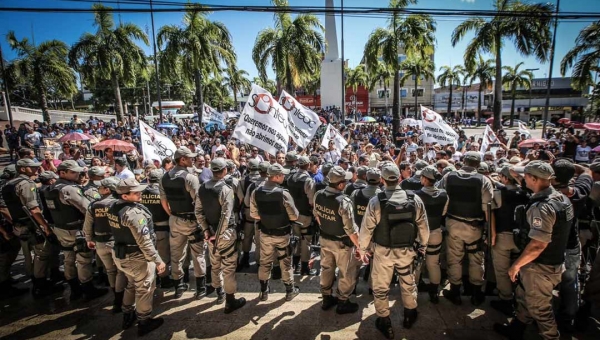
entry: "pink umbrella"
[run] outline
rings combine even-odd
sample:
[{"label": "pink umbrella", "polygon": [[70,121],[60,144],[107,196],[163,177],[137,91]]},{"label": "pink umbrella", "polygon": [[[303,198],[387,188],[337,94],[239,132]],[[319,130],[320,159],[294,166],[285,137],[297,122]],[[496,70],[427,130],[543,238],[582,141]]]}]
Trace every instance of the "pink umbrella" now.
[{"label": "pink umbrella", "polygon": [[600,123],[587,123],[582,127],[589,130],[600,131]]},{"label": "pink umbrella", "polygon": [[80,141],[90,140],[91,138],[85,134],[76,132],[71,132],[67,134],[58,139],[59,142]]},{"label": "pink umbrella", "polygon": [[600,145],[596,147],[591,150],[595,152],[600,152]]},{"label": "pink umbrella", "polygon": [[537,144],[544,145],[548,143],[548,141],[544,139],[536,138],[531,138],[533,139],[528,139],[519,143],[518,146],[519,148],[524,147],[528,148],[533,147],[534,144]]},{"label": "pink umbrella", "polygon": [[492,118],[488,118],[486,121],[486,124],[493,124],[494,120],[493,116]]},{"label": "pink umbrella", "polygon": [[95,150],[104,150],[108,148],[114,149],[113,150],[113,151],[122,152],[127,152],[136,149],[134,145],[130,143],[124,141],[113,139],[109,139],[101,142],[93,146],[94,151]]}]

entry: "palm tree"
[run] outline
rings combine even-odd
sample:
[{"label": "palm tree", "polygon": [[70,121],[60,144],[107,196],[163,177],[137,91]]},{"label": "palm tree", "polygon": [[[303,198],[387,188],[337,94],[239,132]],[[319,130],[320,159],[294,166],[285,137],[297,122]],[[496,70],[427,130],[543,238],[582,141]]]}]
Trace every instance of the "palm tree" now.
[{"label": "palm tree", "polygon": [[146,70],[146,60],[144,52],[134,41],[139,39],[148,46],[148,37],[138,26],[131,23],[122,23],[115,27],[111,7],[106,7],[101,4],[94,4],[92,7],[94,11],[94,26],[98,28],[95,34],[84,33],[72,47],[69,53],[69,62],[74,69],[82,74],[88,86],[93,87],[98,81],[109,80],[113,88],[117,112],[117,120],[121,122],[124,110],[121,95],[121,83],[128,85],[134,85],[140,70]]},{"label": "palm tree", "polygon": [[277,89],[277,85],[275,81],[271,79],[268,79],[264,80],[260,77],[254,77],[251,82],[259,86],[268,91],[272,94],[276,95]]},{"label": "palm tree", "polygon": [[369,89],[370,82],[369,75],[366,70],[366,66],[363,64],[359,64],[353,69],[349,69],[347,73],[346,82],[346,87],[351,87],[353,91],[354,99],[354,105],[355,111],[357,106],[356,103],[356,95],[358,87],[362,86]]},{"label": "palm tree", "polygon": [[[164,44],[165,48],[161,56],[161,67],[167,68],[179,62],[181,66],[180,70],[182,78],[195,83],[196,88],[197,106],[200,111],[203,106],[203,79],[211,76],[220,77],[222,64],[230,68],[235,64],[236,57],[232,42],[231,34],[223,23],[209,20],[206,16],[210,13],[201,4],[186,4],[186,9],[183,19],[184,26],[168,25],[160,28],[157,37],[157,43],[160,49]],[[202,115],[198,115],[201,123]]]},{"label": "palm tree", "polygon": [[[538,3],[530,4],[524,3],[519,0],[495,0],[495,7],[499,15],[486,19],[479,17],[470,18],[463,22],[453,31],[451,42],[454,47],[469,31],[474,31],[474,37],[467,46],[464,56],[465,64],[469,70],[475,64],[478,53],[493,53],[495,57],[495,66],[494,109],[494,130],[499,129],[502,107],[502,83],[498,80],[502,79],[502,62],[501,57],[504,40],[509,40],[513,42],[516,49],[523,56],[533,56],[540,62],[544,62],[548,59],[551,42],[550,27],[554,5],[547,3]],[[505,15],[509,11],[514,15]]]},{"label": "palm tree", "polygon": [[[321,52],[326,48],[322,32],[324,28],[315,15],[303,14],[296,16],[293,20],[289,12],[274,12],[275,27],[261,30],[256,38],[252,53],[252,57],[262,79],[267,79],[266,70],[269,62],[275,72],[277,84],[284,83],[287,92],[293,95],[295,87],[301,86],[301,80],[316,72],[320,68],[321,58]],[[271,0],[276,7],[289,7],[288,0]]]},{"label": "palm tree", "polygon": [[469,83],[470,87],[474,83],[475,79],[479,79],[478,98],[478,107],[476,115],[477,125],[479,127],[479,121],[481,113],[482,99],[482,94],[483,90],[493,85],[494,75],[495,71],[492,59],[484,60],[482,56],[479,54],[476,64],[472,66],[474,68],[469,71],[470,79]]},{"label": "palm tree", "polygon": [[206,98],[206,102],[210,103],[210,105],[214,107],[218,107],[219,111],[223,112],[223,104],[227,102],[227,98],[229,98],[229,92],[228,86],[224,83],[222,78],[217,77],[215,78],[210,78],[204,85],[202,89],[204,98]]},{"label": "palm tree", "polygon": [[520,61],[514,68],[509,66],[504,66],[503,68],[506,72],[502,78],[502,84],[506,86],[511,92],[512,100],[511,104],[510,121],[509,126],[512,127],[513,125],[513,118],[515,109],[515,105],[516,87],[522,87],[526,89],[530,88],[533,77],[533,73],[525,69],[519,71],[519,68],[525,63]]},{"label": "palm tree", "polygon": [[415,84],[413,96],[415,97],[415,117],[420,120],[420,110],[418,104],[418,86],[421,82],[421,77],[424,80],[428,80],[434,77],[434,71],[435,67],[432,58],[429,56],[412,55],[410,56],[400,64],[401,69],[404,70],[404,74],[400,80],[400,86],[404,86],[405,82],[410,78],[414,78]]},{"label": "palm tree", "polygon": [[563,77],[568,69],[572,68],[573,85],[577,88],[581,89],[594,83],[592,76],[595,67],[600,64],[600,21],[596,21],[583,29],[579,34],[575,42],[575,47],[569,50],[561,62],[560,69]]},{"label": "palm tree", "polygon": [[236,65],[231,65],[233,66],[226,69],[226,73],[224,78],[225,84],[228,88],[232,90],[233,94],[234,102],[237,110],[240,105],[237,100],[237,95],[241,92],[250,92],[251,84],[247,77],[248,73],[244,70],[237,69]]},{"label": "palm tree", "polygon": [[393,123],[395,132],[399,128],[400,122],[399,106],[400,88],[400,77],[399,73],[401,70],[399,57],[403,50],[407,57],[415,54],[419,54],[424,58],[433,53],[433,49],[435,41],[435,21],[428,15],[413,14],[406,16],[398,10],[402,10],[410,4],[416,4],[418,0],[390,0],[389,9],[395,9],[388,21],[387,27],[375,29],[371,34],[364,48],[364,56],[368,69],[375,68],[380,59],[394,71]]},{"label": "palm tree", "polygon": [[437,76],[437,81],[444,89],[447,85],[449,88],[449,96],[448,103],[447,112],[448,118],[451,114],[451,110],[453,101],[453,87],[456,86],[457,88],[460,87],[461,83],[460,79],[461,65],[456,65],[452,67],[445,65],[438,69],[443,72]]},{"label": "palm tree", "polygon": [[[370,81],[369,88],[373,89],[376,85],[383,86],[384,92],[384,96],[386,96],[386,115],[389,114],[387,104],[387,98],[389,98],[389,93],[390,82],[394,76],[394,72],[389,65],[383,62],[384,61],[379,61],[375,67],[368,69]],[[398,96],[401,96],[400,92]]]},{"label": "palm tree", "polygon": [[48,99],[50,87],[54,91],[64,95],[76,93],[77,91],[75,72],[70,68],[67,62],[68,46],[63,42],[56,40],[52,40],[46,41],[37,46],[32,45],[26,37],[19,41],[16,37],[14,31],[9,31],[7,35],[7,40],[11,49],[16,53],[17,58],[11,61],[11,68],[16,77],[31,84],[38,97],[38,105],[41,109],[44,121],[50,123],[51,119],[48,110]]}]

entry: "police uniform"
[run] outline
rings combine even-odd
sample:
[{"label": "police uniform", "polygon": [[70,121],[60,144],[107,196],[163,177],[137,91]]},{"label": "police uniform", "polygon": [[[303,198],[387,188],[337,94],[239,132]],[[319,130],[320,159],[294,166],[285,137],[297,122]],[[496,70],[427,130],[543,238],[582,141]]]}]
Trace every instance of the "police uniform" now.
[{"label": "police uniform", "polygon": [[415,170],[416,170],[414,175],[407,179],[402,181],[400,184],[402,189],[405,190],[413,190],[413,191],[421,189],[423,186],[420,181],[420,179],[421,173],[420,175],[421,170],[428,166],[428,163],[422,160],[418,160],[415,164]]},{"label": "police uniform", "polygon": [[[417,288],[414,278],[412,265],[416,255],[415,244],[426,245],[429,238],[429,230],[426,213],[422,200],[412,193],[403,190],[397,185],[392,187],[386,186],[384,191],[379,193],[369,201],[361,226],[360,239],[361,254],[368,253],[370,242],[373,242],[373,266],[372,270],[374,301],[376,312],[378,319],[377,324],[387,321],[389,326],[389,316],[390,312],[388,297],[390,283],[395,270],[399,273],[402,298],[404,309],[404,327],[409,329],[417,318]],[[382,167],[381,176],[385,181],[397,181],[400,177],[400,171],[394,163]]]},{"label": "police uniform", "polygon": [[[56,180],[60,177],[54,172],[50,171],[44,171],[37,176],[43,182],[38,191],[42,208],[42,214],[49,226],[53,229],[54,223],[50,211],[47,206],[44,194],[50,186],[50,180]],[[55,282],[64,281],[64,274],[59,269],[61,262],[60,258],[61,246],[54,234],[53,242],[50,242],[50,255],[49,259],[50,275],[50,279]]]},{"label": "police uniform", "polygon": [[[127,279],[122,271],[119,271],[116,266],[112,255],[113,251],[114,241],[111,228],[107,214],[109,208],[118,200],[110,193],[99,200],[91,203],[86,213],[83,228],[84,233],[87,242],[95,242],[94,248],[98,257],[103,264],[107,275],[109,284],[114,293],[113,312],[120,312],[123,300],[124,290],[127,283]],[[102,180],[100,185],[111,190],[111,192],[115,192],[119,179],[115,177],[110,177]]]},{"label": "police uniform", "polygon": [[356,169],[357,176],[357,180],[353,183],[348,184],[344,190],[344,194],[350,197],[355,190],[362,189],[366,187],[367,185],[366,178],[367,172],[369,168],[365,166],[361,166]]},{"label": "police uniform", "polygon": [[[294,201],[295,205],[299,212],[298,221],[302,225],[294,224],[293,229],[294,235],[300,239],[294,251],[293,264],[298,274],[305,275],[314,275],[316,271],[311,271],[309,267],[310,253],[310,245],[313,232],[311,228],[313,218],[312,209],[315,190],[315,184],[307,170],[298,169],[296,173],[292,175],[288,178],[287,183],[288,190]],[[298,166],[308,165],[310,162],[307,156],[301,156],[298,160]]]},{"label": "police uniform", "polygon": [[[212,287],[211,291],[216,289],[217,295],[217,303],[220,304],[226,301],[225,313],[228,314],[241,307],[245,304],[245,298],[235,299],[237,288],[235,273],[236,271],[238,254],[236,248],[237,233],[235,229],[234,208],[234,189],[227,184],[224,178],[214,178],[202,184],[195,205],[195,215],[204,233],[210,233],[211,237],[208,243],[210,260],[212,269]],[[228,166],[223,158],[212,159],[210,167],[213,173],[223,171]],[[205,277],[196,279],[197,288],[206,285]]]},{"label": "police uniform", "polygon": [[98,191],[99,184],[99,180],[92,180],[92,178],[104,178],[106,173],[104,167],[98,166],[93,166],[88,171],[88,175],[90,178],[89,184],[85,186],[83,190],[84,195],[91,203],[102,198]]},{"label": "police uniform", "polygon": [[[183,275],[183,265],[187,254],[188,244],[192,254],[195,278],[200,278],[207,275],[205,255],[205,244],[201,230],[198,225],[194,212],[197,193],[200,186],[198,177],[188,172],[187,168],[177,165],[162,177],[159,189],[161,198],[166,198],[172,214],[169,219],[170,235],[171,267],[171,275],[176,287],[176,297],[180,297],[183,291],[187,290],[187,285],[180,283]],[[174,159],[185,157],[196,157],[196,153],[192,153],[187,147],[181,147],[175,153]]]},{"label": "police uniform", "polygon": [[285,158],[285,163],[284,168],[290,171],[289,172],[286,176],[285,174],[284,180],[280,187],[282,187],[287,189],[288,187],[288,180],[298,172],[297,163],[297,162],[299,158],[295,151],[290,151],[286,153]]},{"label": "police uniform", "polygon": [[[153,293],[155,289],[155,273],[157,266],[163,262],[154,245],[154,234],[151,214],[141,204],[119,198],[111,206],[107,211],[107,215],[114,239],[113,257],[116,265],[126,276],[128,281],[123,301],[123,328],[125,329],[131,326],[135,319],[139,320],[138,329],[138,335],[143,335],[160,326],[164,321],[160,318],[152,319],[151,315],[153,308]],[[120,195],[143,191],[147,185],[141,185],[133,178],[121,179],[116,188],[116,193]]]},{"label": "police uniform", "polygon": [[[255,247],[254,258],[257,265],[257,271],[259,270],[260,264],[260,252],[261,254],[260,239],[261,234],[260,230],[259,225],[256,220],[252,216],[250,211],[251,199],[252,195],[255,190],[265,184],[267,180],[267,174],[270,163],[265,161],[259,163],[259,173],[260,177],[255,180],[255,182],[251,183],[247,191],[244,199],[244,203],[248,208],[248,215],[252,221],[253,225],[254,232],[254,239]],[[246,240],[246,233],[244,236],[244,240]],[[244,242],[251,242],[251,238],[250,240]],[[247,246],[250,247],[251,245]]]},{"label": "police uniform", "polygon": [[[349,298],[356,284],[356,272],[358,268],[358,262],[354,256],[354,243],[349,237],[358,233],[358,228],[354,221],[354,214],[351,200],[340,191],[329,186],[315,194],[313,212],[320,226],[321,264],[321,292],[323,296],[323,309],[328,309],[337,303],[336,312],[341,314],[355,312],[359,309],[357,304],[350,302]],[[351,179],[353,175],[337,165],[329,171],[328,176],[329,183],[336,184]],[[332,290],[335,279],[336,268],[340,269],[337,288],[337,299],[332,296]]]},{"label": "police uniform", "polygon": [[[264,184],[252,192],[250,202],[250,214],[258,223],[261,233],[260,250],[261,254],[258,276],[261,286],[260,301],[268,300],[270,272],[274,258],[281,264],[282,280],[286,288],[286,301],[292,300],[299,292],[294,285],[293,271],[291,263],[291,222],[298,219],[299,213],[289,192],[281,187],[275,182],[268,179]],[[289,170],[276,163],[268,167],[268,177],[288,174]]]},{"label": "police uniform", "polygon": [[[250,186],[261,178],[259,171],[259,166],[260,162],[256,159],[249,159],[248,164],[249,173],[241,183],[242,191],[244,195],[243,205],[244,209],[243,239],[242,238],[241,250],[243,254],[238,267],[240,269],[247,267],[249,267],[249,256],[251,249],[254,236],[254,224],[255,220],[250,216],[249,201],[250,200],[249,191]],[[257,250],[260,249],[256,247]],[[258,251],[255,253],[258,254]]]},{"label": "police uniform", "polygon": [[[471,301],[475,305],[480,305],[486,298],[481,288],[484,282],[484,253],[482,245],[482,239],[488,204],[492,201],[493,193],[493,187],[490,180],[477,172],[475,168],[464,165],[460,170],[447,173],[437,184],[438,188],[445,189],[448,195],[449,201],[446,219],[446,227],[448,231],[448,237],[446,238],[447,252],[448,278],[451,284],[451,289],[443,291],[444,296],[456,304],[461,304],[460,295],[460,287],[462,283],[462,265],[465,249],[469,257],[469,282],[475,286]],[[477,152],[471,151],[466,153],[465,159],[474,162],[481,162],[481,155]]]}]

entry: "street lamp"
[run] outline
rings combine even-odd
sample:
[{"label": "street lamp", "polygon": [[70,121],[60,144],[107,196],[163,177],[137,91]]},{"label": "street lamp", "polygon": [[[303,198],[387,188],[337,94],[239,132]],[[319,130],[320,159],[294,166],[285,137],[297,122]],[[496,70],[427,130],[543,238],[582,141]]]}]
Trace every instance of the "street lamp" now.
[{"label": "street lamp", "polygon": [[[529,93],[529,114],[531,117],[531,110],[532,92],[532,84],[530,84]],[[539,70],[539,68],[527,68],[529,69],[525,69],[525,71],[529,71],[531,72]]]}]

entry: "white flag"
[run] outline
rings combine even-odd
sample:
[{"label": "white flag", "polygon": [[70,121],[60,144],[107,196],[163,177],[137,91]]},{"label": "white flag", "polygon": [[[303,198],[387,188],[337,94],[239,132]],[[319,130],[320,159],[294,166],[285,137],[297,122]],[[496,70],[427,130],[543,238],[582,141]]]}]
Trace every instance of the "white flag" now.
[{"label": "white flag", "polygon": [[140,133],[143,155],[145,160],[157,160],[161,161],[167,157],[173,157],[174,152],[176,151],[176,147],[172,140],[167,137],[140,120],[139,122],[140,126]]},{"label": "white flag", "polygon": [[248,97],[248,101],[245,105],[232,136],[244,143],[248,143],[257,147],[271,154],[275,154],[279,151],[286,152],[289,139],[288,128],[288,112],[280,106],[270,93],[257,85],[253,84],[251,93]]},{"label": "white flag", "polygon": [[486,125],[486,128],[483,135],[482,142],[480,147],[480,151],[481,153],[485,153],[486,152],[489,145],[497,142],[497,137],[489,125]]},{"label": "white flag", "polygon": [[530,135],[531,137],[531,133],[527,126],[521,122],[518,123],[519,128],[519,132],[520,134],[524,134],[529,138]]},{"label": "white flag", "polygon": [[225,116],[224,114],[217,111],[213,108],[205,103],[204,102],[203,118],[203,122],[207,122],[205,123],[211,122],[215,123],[221,126],[225,125]]},{"label": "white flag", "polygon": [[322,139],[321,145],[328,149],[329,141],[333,141],[336,148],[341,152],[348,144],[345,138],[341,135],[337,129],[330,124],[328,125]]},{"label": "white flag", "polygon": [[422,122],[422,128],[424,133],[423,140],[424,143],[438,143],[441,145],[455,144],[458,139],[458,135],[451,126],[449,126],[437,112],[421,106]]},{"label": "white flag", "polygon": [[304,148],[308,145],[316,133],[321,124],[322,124],[317,114],[303,105],[285,91],[281,92],[279,103],[288,113],[289,124],[288,127],[288,132],[291,138],[300,146]]}]

